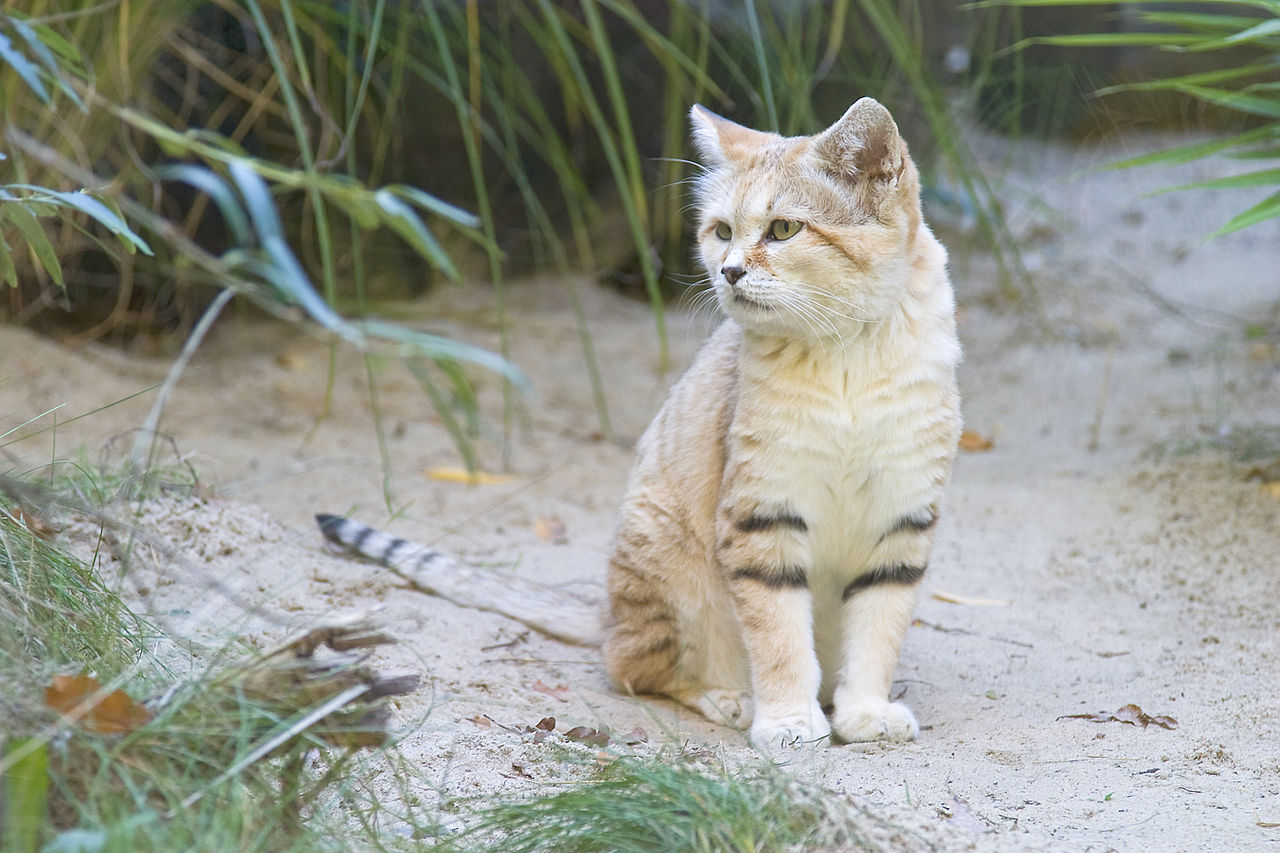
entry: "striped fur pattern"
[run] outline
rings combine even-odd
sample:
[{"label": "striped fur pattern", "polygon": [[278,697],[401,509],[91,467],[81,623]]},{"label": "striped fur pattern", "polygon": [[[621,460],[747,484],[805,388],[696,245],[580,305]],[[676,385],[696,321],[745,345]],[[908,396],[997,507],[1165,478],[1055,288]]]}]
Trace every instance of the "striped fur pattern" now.
[{"label": "striped fur pattern", "polygon": [[597,646],[601,643],[602,613],[598,604],[581,599],[567,591],[531,582],[516,576],[469,566],[434,548],[390,535],[357,521],[334,515],[318,514],[315,518],[324,536],[337,546],[382,565],[422,592],[442,597],[462,606],[504,614],[545,634],[576,644]]},{"label": "striped fur pattern", "polygon": [[812,137],[786,138],[750,130],[694,106],[694,138],[707,167],[697,182],[700,251],[714,296],[727,317],[675,388],[639,443],[608,571],[609,613],[604,650],[609,673],[625,690],[668,695],[715,719],[747,727],[759,747],[827,741],[833,732],[845,741],[909,740],[919,731],[911,710],[888,699],[891,680],[929,556],[961,425],[955,371],[960,356],[945,251],[922,220],[917,172],[888,110],[863,98],[827,131]]}]

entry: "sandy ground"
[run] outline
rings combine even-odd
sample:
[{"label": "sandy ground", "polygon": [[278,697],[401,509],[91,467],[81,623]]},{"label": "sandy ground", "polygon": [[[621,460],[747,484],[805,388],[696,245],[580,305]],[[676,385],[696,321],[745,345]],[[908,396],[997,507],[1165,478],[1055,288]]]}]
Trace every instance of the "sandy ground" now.
[{"label": "sandy ground", "polygon": [[[1222,170],[1197,164],[1178,173],[1101,173],[1093,167],[1164,141],[1133,138],[1105,149],[1024,148],[999,180],[1032,271],[1040,309],[1008,310],[987,256],[958,250],[964,229],[948,228],[966,357],[961,376],[966,423],[995,446],[959,459],[916,623],[908,635],[895,686],[923,723],[916,743],[807,750],[789,765],[797,775],[854,797],[882,821],[881,835],[902,850],[1280,850],[1280,498],[1217,448],[1257,425],[1280,425],[1280,221],[1209,243],[1203,236],[1252,201],[1247,194],[1141,196],[1142,192]],[[381,620],[403,644],[380,655],[381,668],[422,672],[427,686],[397,706],[404,752],[425,770],[424,801],[543,792],[547,781],[584,776],[591,768],[515,729],[553,714],[561,724],[646,732],[638,750],[703,749],[732,763],[750,755],[744,738],[664,701],[640,702],[613,693],[595,652],[546,639],[511,621],[407,590],[388,572],[326,552],[310,522],[313,511],[344,512],[448,549],[475,564],[597,594],[633,442],[715,318],[671,312],[672,373],[659,374],[652,321],[644,307],[583,282],[581,287],[606,384],[616,440],[602,437],[564,288],[514,286],[509,294],[512,353],[537,389],[517,414],[507,482],[475,486],[428,477],[429,469],[459,464],[445,432],[408,370],[339,354],[331,413],[320,420],[329,360],[327,345],[296,330],[230,315],[201,349],[165,412],[162,428],[202,475],[202,496],[158,501],[143,507],[141,520],[188,556],[180,569],[137,560],[125,583],[170,630],[206,641],[242,633],[258,641],[320,617],[382,605]],[[38,418],[3,440],[12,470],[32,469],[83,445],[94,463],[109,440],[143,423],[168,363],[93,347],[71,351],[20,329],[0,327],[0,434]],[[408,322],[488,346],[498,346],[493,294],[474,286],[401,307]],[[485,470],[502,471],[500,384],[482,376],[481,397],[489,417],[481,453]],[[1173,730],[1068,717],[1116,710],[1129,703],[1178,721]],[[376,376],[395,518],[389,517],[367,383]],[[215,582],[264,607],[252,618],[209,584]],[[987,604],[953,604],[937,594],[987,599]],[[1244,334],[1255,323],[1271,335]]]}]

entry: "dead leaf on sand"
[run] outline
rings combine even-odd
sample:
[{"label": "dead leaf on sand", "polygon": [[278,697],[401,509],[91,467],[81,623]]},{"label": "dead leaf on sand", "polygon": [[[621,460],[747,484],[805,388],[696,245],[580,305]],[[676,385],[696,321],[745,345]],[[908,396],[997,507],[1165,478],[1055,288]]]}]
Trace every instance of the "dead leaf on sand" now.
[{"label": "dead leaf on sand", "polygon": [[610,740],[609,735],[596,729],[583,726],[579,726],[571,729],[564,733],[564,737],[569,740],[601,747],[607,746]]},{"label": "dead leaf on sand", "polygon": [[983,452],[990,451],[994,446],[994,441],[972,430],[963,430],[958,445],[960,450],[966,452]]},{"label": "dead leaf on sand", "polygon": [[1137,705],[1132,703],[1123,706],[1115,712],[1103,712],[1095,714],[1077,714],[1060,716],[1056,719],[1084,719],[1094,722],[1116,722],[1145,727],[1153,724],[1166,729],[1176,729],[1179,725],[1177,720],[1168,715],[1159,715],[1153,716],[1146,713]]},{"label": "dead leaf on sand", "polygon": [[570,690],[565,684],[557,687],[552,687],[546,684],[539,679],[534,684],[531,689],[535,691],[551,697],[563,702],[569,702]]},{"label": "dead leaf on sand", "polygon": [[83,673],[75,676],[57,675],[45,691],[45,701],[50,708],[80,724],[86,730],[101,734],[125,734],[135,730],[150,720],[150,713],[121,690],[103,694],[103,689],[95,677]]}]

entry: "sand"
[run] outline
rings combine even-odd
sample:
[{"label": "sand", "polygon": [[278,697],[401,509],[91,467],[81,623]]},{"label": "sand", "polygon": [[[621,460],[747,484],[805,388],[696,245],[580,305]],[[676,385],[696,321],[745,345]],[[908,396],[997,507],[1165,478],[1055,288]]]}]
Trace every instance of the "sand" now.
[{"label": "sand", "polygon": [[[1136,136],[1098,148],[1024,145],[1011,161],[993,147],[990,167],[1033,275],[1036,298],[1013,308],[963,222],[938,221],[951,250],[966,359],[960,374],[967,426],[994,444],[959,458],[915,625],[909,632],[894,686],[923,724],[916,743],[801,750],[787,766],[799,777],[853,797],[881,822],[881,836],[904,850],[1280,850],[1280,495],[1224,450],[1256,426],[1280,425],[1280,220],[1211,242],[1205,235],[1258,197],[1230,193],[1143,197],[1144,192],[1234,168],[1221,162],[1168,172],[1102,172],[1096,166],[1170,141]],[[633,442],[716,318],[675,309],[668,315],[673,371],[660,373],[653,322],[646,308],[584,280],[579,281],[609,400],[614,435],[607,438],[595,411],[565,286],[513,284],[506,294],[512,358],[528,373],[535,391],[512,413],[510,458],[503,463],[501,383],[481,375],[482,468],[507,480],[473,487],[428,473],[460,464],[447,433],[409,372],[394,361],[337,353],[330,410],[322,416],[330,361],[328,345],[303,331],[231,312],[195,355],[160,423],[200,479],[200,489],[145,503],[138,519],[184,556],[180,562],[139,554],[120,583],[165,629],[201,647],[238,636],[256,645],[322,618],[371,608],[401,644],[378,655],[380,669],[422,673],[426,686],[395,705],[403,753],[423,770],[423,802],[524,795],[591,772],[591,745],[539,743],[519,729],[555,715],[561,732],[574,725],[609,729],[623,751],[698,750],[734,765],[752,754],[741,734],[709,723],[666,701],[637,701],[612,691],[595,651],[547,639],[502,616],[469,610],[408,589],[390,573],[327,551],[310,520],[315,511],[344,513],[453,552],[471,564],[597,595]],[[95,346],[71,350],[19,328],[0,327],[0,434],[36,418],[4,439],[12,470],[30,470],[84,448],[89,462],[121,457],[146,417],[170,362]],[[392,308],[402,321],[488,347],[499,347],[494,292],[472,285]],[[1177,720],[1175,729],[1076,718],[1130,705]],[[381,464],[368,378],[375,377],[388,468]],[[67,537],[84,545],[87,525],[68,521]],[[108,548],[98,562],[114,578],[120,569]]]}]

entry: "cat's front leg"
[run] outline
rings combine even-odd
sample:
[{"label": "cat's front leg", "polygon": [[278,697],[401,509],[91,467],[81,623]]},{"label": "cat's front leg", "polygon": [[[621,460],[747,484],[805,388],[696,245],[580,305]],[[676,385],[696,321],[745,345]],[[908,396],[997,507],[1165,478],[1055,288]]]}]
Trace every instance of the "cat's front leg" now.
[{"label": "cat's front leg", "polygon": [[881,537],[865,570],[853,578],[843,589],[841,623],[843,661],[834,699],[833,723],[837,735],[849,742],[913,740],[918,732],[918,724],[908,706],[889,701],[889,692],[900,649],[912,616],[932,544],[932,535],[938,512],[933,506],[906,515]]},{"label": "cat's front leg", "polygon": [[787,512],[735,512],[730,509],[721,516],[718,556],[733,598],[750,669],[755,716],[749,734],[754,745],[763,750],[812,743],[826,743],[831,728],[817,700],[821,676],[813,641],[812,597],[808,585],[809,557],[804,520]]}]

